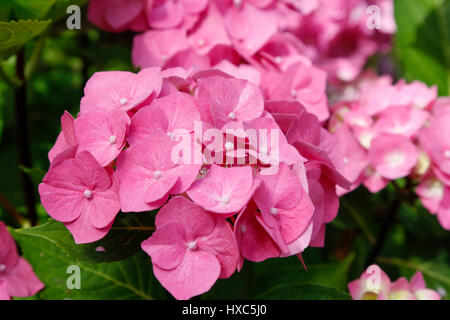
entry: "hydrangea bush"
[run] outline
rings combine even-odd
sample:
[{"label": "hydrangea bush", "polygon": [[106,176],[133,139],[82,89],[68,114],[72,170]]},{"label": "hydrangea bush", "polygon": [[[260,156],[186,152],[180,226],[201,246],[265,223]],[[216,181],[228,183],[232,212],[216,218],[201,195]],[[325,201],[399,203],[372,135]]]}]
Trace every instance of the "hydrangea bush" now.
[{"label": "hydrangea bush", "polygon": [[[438,219],[440,236],[447,240],[450,221],[450,88],[410,72],[400,79],[389,55],[393,46],[406,57],[414,48],[405,32],[405,22],[394,15],[394,1],[388,0],[188,0],[90,0],[86,10],[87,20],[114,40],[126,35],[133,38],[129,50],[135,70],[96,70],[87,80],[75,112],[60,112],[60,132],[48,153],[49,168],[39,179],[37,188],[43,210],[52,219],[42,225],[8,231],[2,222],[0,228],[0,299],[33,296],[45,287],[41,298],[66,288],[55,287],[52,275],[39,263],[46,254],[63,256],[63,266],[73,259],[94,274],[112,272],[108,277],[125,277],[125,284],[105,292],[105,298],[154,298],[171,296],[183,300],[207,294],[229,280],[231,286],[260,264],[276,270],[278,262],[296,260],[280,290],[293,293],[291,297],[277,291],[277,287],[260,294],[260,298],[309,298],[301,294],[310,289],[323,298],[435,300],[445,297],[450,273],[435,278],[425,265],[380,256],[398,210],[425,208]],[[373,202],[393,202],[380,228],[368,213]],[[402,276],[393,283],[375,262],[398,267]],[[341,215],[350,213],[366,239],[354,241],[356,236]],[[19,255],[9,231],[23,249],[42,281],[38,279],[28,262]],[[334,256],[334,264],[314,266],[320,255]],[[74,286],[74,298],[100,298]],[[415,272],[410,282],[402,275],[407,267]],[[136,288],[128,283],[137,274],[140,282]],[[361,255],[362,241],[367,241],[370,249]],[[358,208],[360,194],[368,199]],[[409,5],[404,1],[397,1],[395,8]],[[449,258],[444,247],[440,262]],[[40,249],[31,254],[31,241]],[[364,193],[361,184],[374,196]],[[353,276],[347,276],[353,264]]]}]

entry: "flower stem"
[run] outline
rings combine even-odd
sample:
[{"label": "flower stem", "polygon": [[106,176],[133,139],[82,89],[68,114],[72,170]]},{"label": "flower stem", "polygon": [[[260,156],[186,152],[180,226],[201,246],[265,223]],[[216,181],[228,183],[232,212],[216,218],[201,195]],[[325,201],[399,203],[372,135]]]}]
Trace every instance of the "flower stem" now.
[{"label": "flower stem", "polygon": [[[27,110],[26,106],[27,102],[26,95],[25,70],[25,53],[23,48],[17,53],[16,72],[17,78],[21,80],[23,84],[15,88],[15,121],[16,129],[17,147],[19,166],[21,165],[30,168],[32,167],[30,147],[28,136],[28,127]],[[27,208],[29,218],[31,225],[35,225],[37,221],[37,217],[35,205],[36,203],[35,192],[33,183],[29,175],[21,170],[19,172],[25,204]]]}]

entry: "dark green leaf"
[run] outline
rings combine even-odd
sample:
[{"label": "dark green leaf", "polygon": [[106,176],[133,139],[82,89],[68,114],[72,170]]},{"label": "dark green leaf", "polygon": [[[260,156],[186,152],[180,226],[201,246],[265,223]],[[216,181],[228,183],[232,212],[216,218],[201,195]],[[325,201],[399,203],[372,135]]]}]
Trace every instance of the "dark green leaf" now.
[{"label": "dark green leaf", "polygon": [[154,213],[121,213],[117,216],[113,225],[109,233],[102,239],[93,243],[79,245],[75,244],[72,236],[62,223],[50,219],[48,223],[37,227],[20,229],[16,230],[16,233],[45,239],[50,241],[73,257],[93,263],[116,261],[127,258],[139,251],[141,242],[149,237],[153,233],[154,219]]},{"label": "dark green leaf", "polygon": [[286,285],[280,285],[269,290],[257,296],[256,299],[261,300],[350,300],[349,294],[334,288],[319,285],[307,284],[288,284]]},{"label": "dark green leaf", "polygon": [[[45,289],[36,296],[41,299],[95,299],[99,300],[108,299],[116,300],[123,299],[150,299],[164,296],[163,290],[153,276],[150,258],[142,251],[128,259],[116,262],[97,264],[93,265],[69,256],[52,243],[47,240],[14,232],[11,232],[24,254],[25,259],[31,263],[37,275],[45,285]],[[71,274],[67,272],[69,266],[79,266],[81,273],[81,289],[68,290],[67,281]]]}]

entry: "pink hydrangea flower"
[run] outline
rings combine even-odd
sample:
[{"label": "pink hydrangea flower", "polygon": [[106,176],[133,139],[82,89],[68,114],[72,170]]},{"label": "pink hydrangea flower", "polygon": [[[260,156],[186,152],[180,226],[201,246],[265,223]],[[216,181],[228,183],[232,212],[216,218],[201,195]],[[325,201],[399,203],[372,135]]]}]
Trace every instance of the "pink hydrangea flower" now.
[{"label": "pink hydrangea flower", "polygon": [[122,212],[136,212],[153,210],[162,206],[167,200],[170,194],[180,194],[186,192],[196,178],[202,165],[200,164],[190,164],[176,163],[172,156],[172,152],[178,143],[174,141],[164,131],[156,129],[149,137],[134,144],[120,154],[117,160],[117,173],[120,183],[120,199]]},{"label": "pink hydrangea flower", "polygon": [[121,71],[114,71],[98,72],[93,75],[86,84],[84,91],[85,96],[81,100],[80,110],[82,115],[83,114],[93,111],[119,109],[125,111],[129,111],[139,107],[143,104],[148,103],[159,95],[162,84],[162,79],[160,69],[155,67],[143,69],[137,74]]},{"label": "pink hydrangea flower", "polygon": [[214,214],[209,213],[183,197],[174,197],[157,214],[155,223],[157,228],[151,237],[142,243],[142,248],[152,257],[153,271],[156,277],[167,290],[177,299],[187,299],[205,292],[209,290],[218,278],[228,278],[236,269],[238,257],[238,252],[231,227],[227,221]]},{"label": "pink hydrangea flower", "polygon": [[42,204],[50,216],[56,220],[64,223],[73,236],[76,243],[87,243],[96,241],[104,237],[110,229],[116,216],[120,210],[119,189],[119,183],[111,167],[104,169],[88,151],[77,152],[77,145],[59,154],[52,163],[48,172],[39,186],[39,191]]},{"label": "pink hydrangea flower", "polygon": [[11,298],[7,290],[7,285],[6,281],[2,280],[0,282],[0,300],[11,300]]},{"label": "pink hydrangea flower", "polygon": [[412,278],[410,282],[405,278],[400,278],[393,282],[392,283],[387,274],[377,265],[371,265],[363,273],[360,278],[349,283],[348,287],[351,295],[354,300],[441,300],[441,296],[435,291],[427,288],[422,274],[419,270]]},{"label": "pink hydrangea flower", "polygon": [[408,139],[400,135],[382,134],[373,140],[369,152],[369,161],[380,175],[391,180],[404,177],[410,174],[417,162],[419,153],[413,143]]},{"label": "pink hydrangea flower", "polygon": [[253,180],[253,173],[251,167],[240,167],[224,168],[213,164],[210,168],[208,174],[203,178],[196,181],[190,188],[187,193],[192,200],[206,210],[227,215],[232,215],[238,212],[245,207],[248,202],[259,185],[259,181]]},{"label": "pink hydrangea flower", "polygon": [[124,111],[119,109],[109,112],[93,111],[82,115],[75,120],[74,127],[80,151],[85,150],[89,151],[103,167],[108,165],[118,156],[125,144],[126,140],[126,136],[129,118]]},{"label": "pink hydrangea flower", "polygon": [[9,233],[5,224],[0,220],[0,300],[8,300],[12,297],[25,297],[32,296],[44,288],[44,284],[39,280],[33,271],[31,265],[23,258],[18,255],[16,244]]},{"label": "pink hydrangea flower", "polygon": [[54,145],[47,155],[51,163],[55,157],[60,153],[69,148],[77,144],[78,143],[75,131],[74,124],[74,119],[69,112],[65,111],[61,118],[61,122],[62,130],[58,136],[56,141]]}]

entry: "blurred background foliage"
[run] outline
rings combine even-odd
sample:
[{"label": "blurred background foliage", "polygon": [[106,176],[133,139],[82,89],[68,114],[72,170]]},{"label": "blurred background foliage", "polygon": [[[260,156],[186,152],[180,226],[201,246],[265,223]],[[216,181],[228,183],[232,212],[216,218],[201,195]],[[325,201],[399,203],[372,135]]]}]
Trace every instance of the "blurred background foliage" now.
[{"label": "blurred background foliage", "polygon": [[[13,228],[22,227],[10,213],[11,207],[25,219],[27,213],[19,178],[19,170],[25,170],[37,186],[49,164],[47,154],[60,130],[60,117],[64,110],[77,115],[85,83],[94,72],[108,70],[121,70],[136,71],[131,64],[132,33],[112,34],[98,30],[86,21],[85,6],[82,11],[82,30],[67,30],[65,18],[67,5],[76,3],[82,4],[88,1],[50,0],[0,0],[0,22],[0,39],[0,57],[5,51],[1,68],[4,77],[0,79],[0,195],[3,199],[0,209],[0,218]],[[269,260],[262,263],[245,263],[242,271],[225,280],[219,280],[212,290],[197,299],[248,299],[255,298],[306,299],[310,298],[347,299],[347,282],[358,278],[367,265],[368,260],[398,190],[392,183],[384,190],[374,195],[361,188],[343,197],[338,218],[328,226],[325,248],[308,248],[303,256],[309,271],[305,272],[296,257]],[[24,254],[46,285],[46,289],[32,299],[64,299],[171,298],[152,276],[149,258],[141,252],[125,260],[107,263],[92,264],[69,254],[60,247],[44,238],[13,232]],[[392,56],[381,57],[395,62],[395,73],[410,80],[418,79],[430,84],[438,84],[440,95],[448,95],[450,91],[450,5],[444,0],[396,0],[396,17],[399,28]],[[376,260],[393,280],[403,275],[409,278],[418,270],[422,271],[429,287],[438,290],[448,298],[450,293],[450,233],[443,230],[434,217],[427,212],[418,201],[402,201],[392,227]],[[16,62],[15,52],[22,46],[20,41],[26,42],[24,46],[28,76],[26,89],[32,168],[19,168],[18,163],[14,113],[14,77]],[[10,28],[6,23],[13,19],[28,19],[46,21],[48,28],[38,35],[28,33],[16,36],[19,41],[7,48],[1,27]],[[65,291],[66,266],[77,263],[83,270],[83,291]],[[49,217],[38,203],[36,207],[40,223],[46,223]],[[376,66],[380,56],[369,61],[369,66]],[[399,181],[397,187],[406,185],[407,181]]]}]

